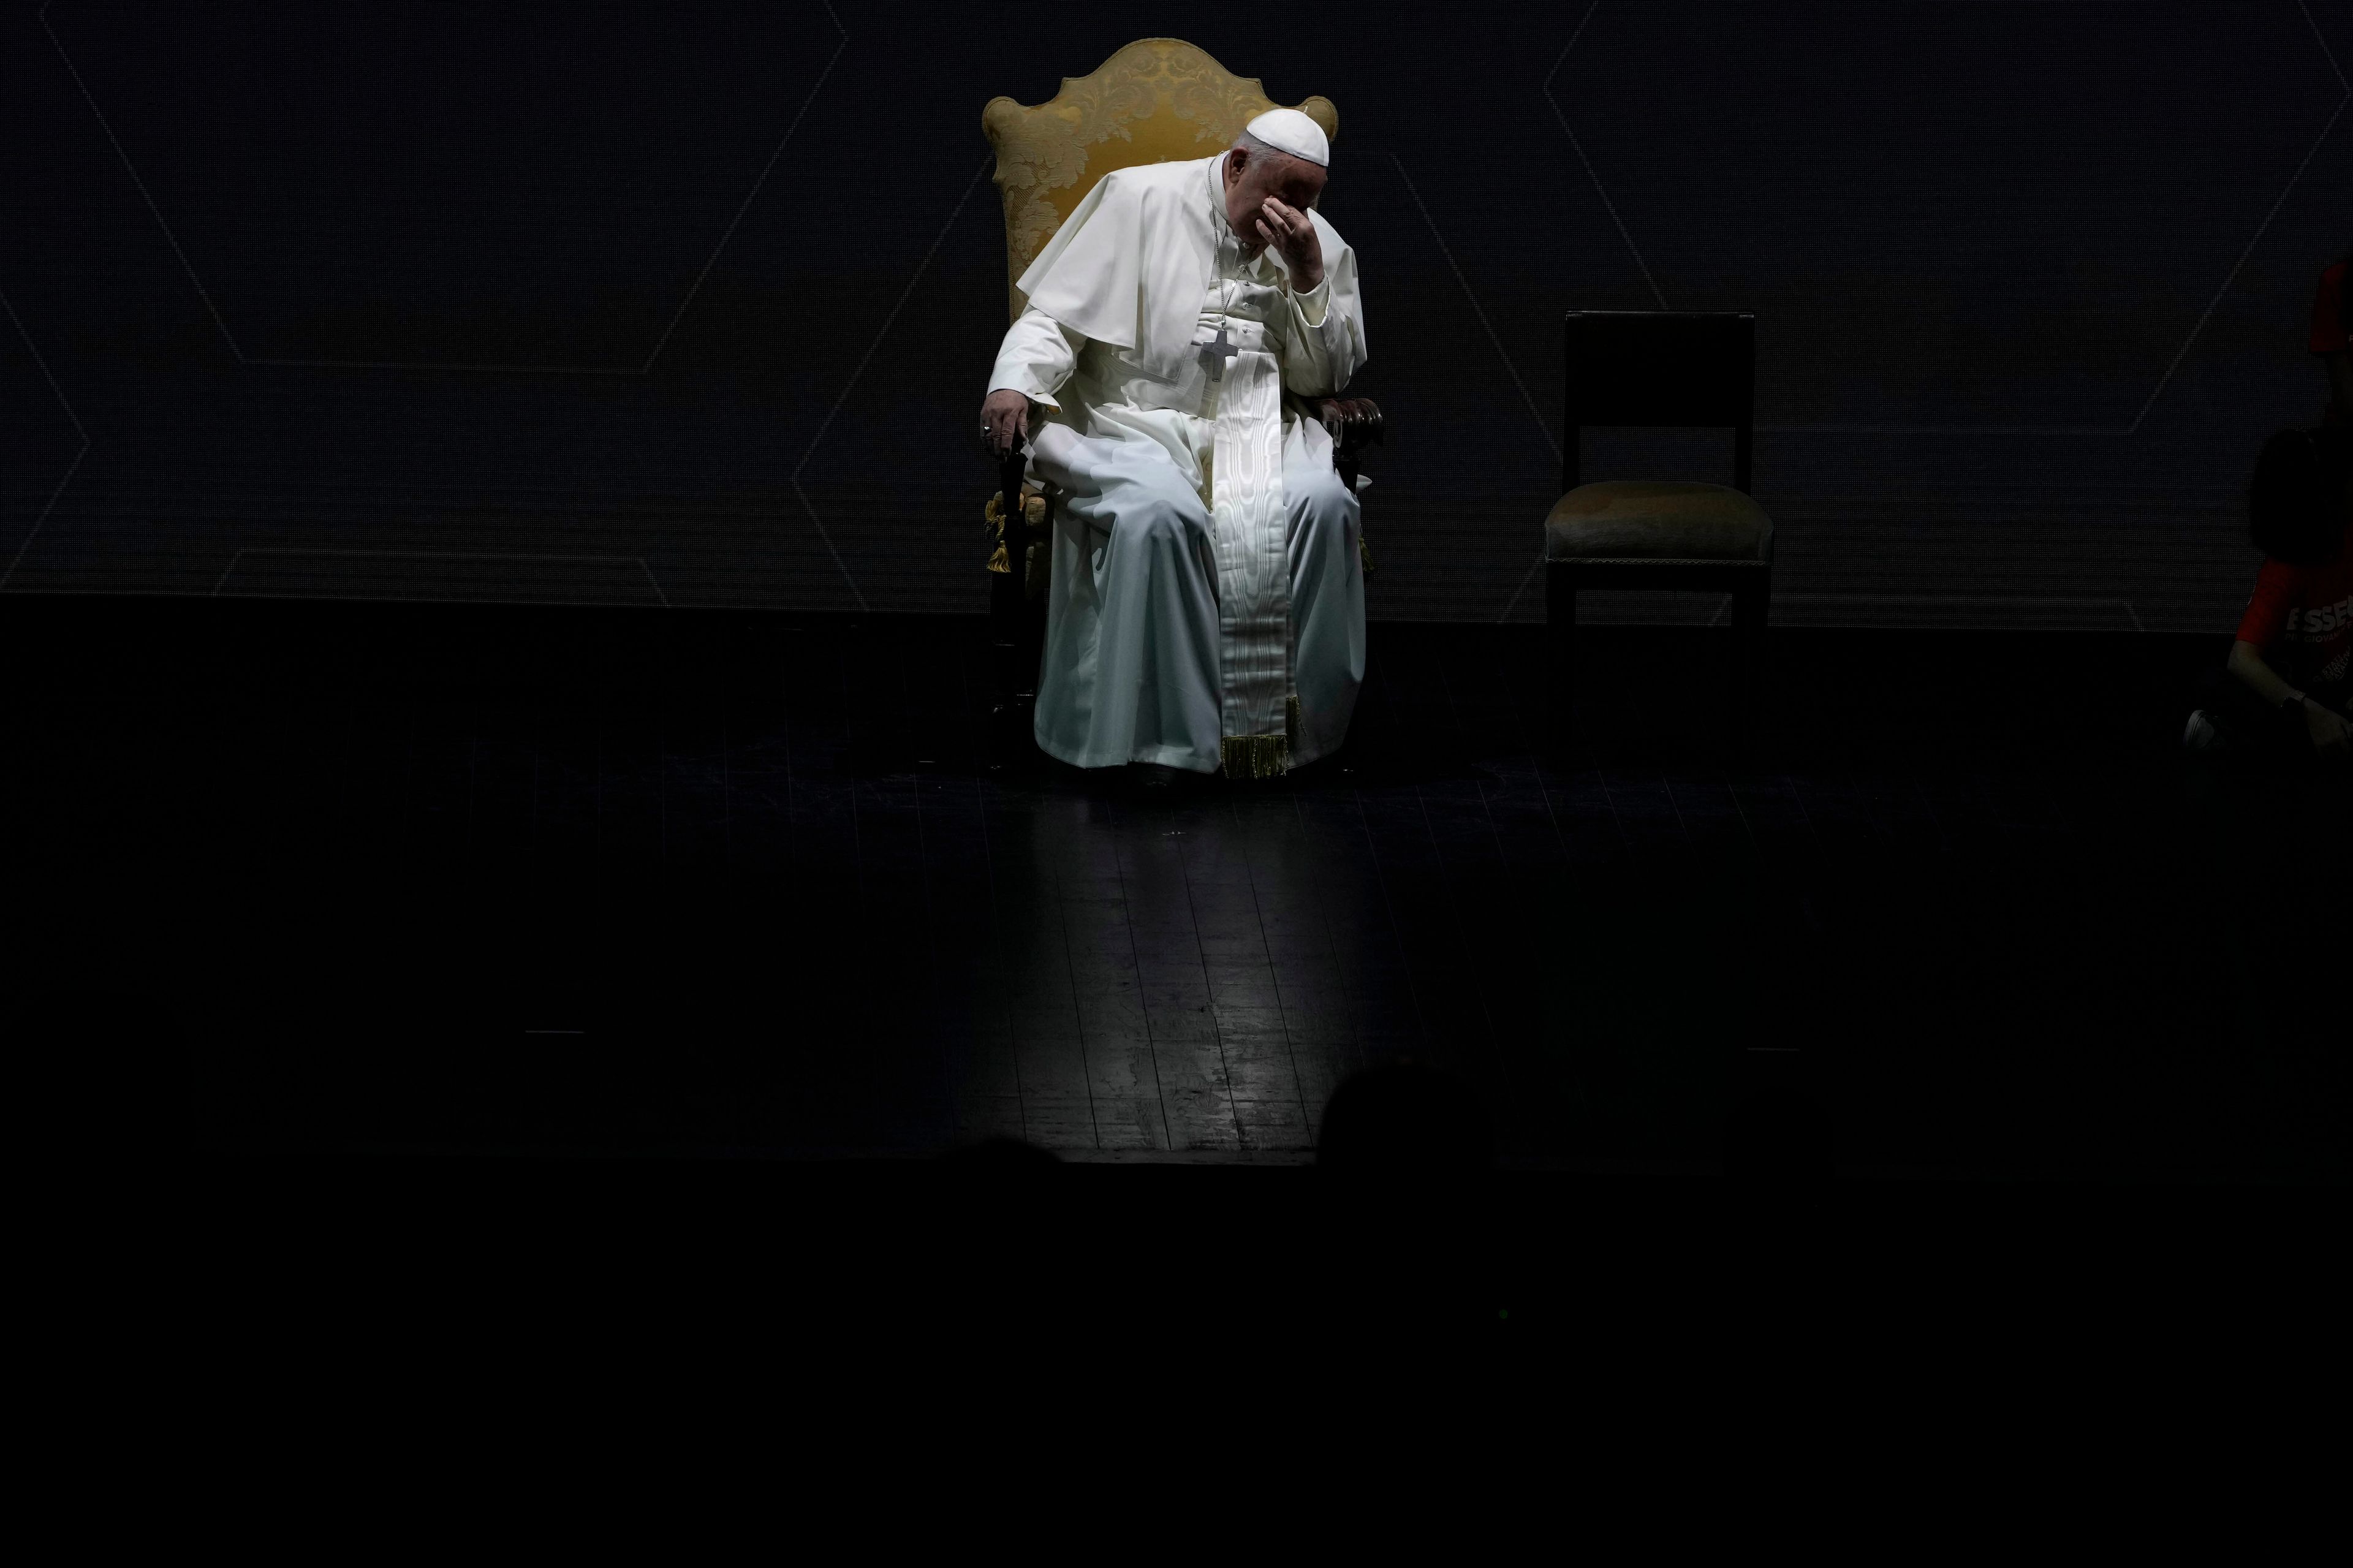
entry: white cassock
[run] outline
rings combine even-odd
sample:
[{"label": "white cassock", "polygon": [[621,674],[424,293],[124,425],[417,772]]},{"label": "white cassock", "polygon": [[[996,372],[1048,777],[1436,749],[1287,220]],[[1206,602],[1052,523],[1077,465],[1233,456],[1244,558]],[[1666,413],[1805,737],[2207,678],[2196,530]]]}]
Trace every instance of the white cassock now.
[{"label": "white cassock", "polygon": [[1035,738],[1048,753],[1082,768],[1147,763],[1261,777],[1315,760],[1343,741],[1364,674],[1365,623],[1356,499],[1334,471],[1331,436],[1295,399],[1340,392],[1366,357],[1353,251],[1316,213],[1325,277],[1314,290],[1298,294],[1271,247],[1247,261],[1225,216],[1222,155],[1206,160],[1132,167],[1105,174],[1018,282],[1030,304],[1005,336],[989,388],[1018,390],[1049,410],[1031,430],[1030,469],[1062,491],[1052,539],[1047,639],[1036,710]]}]

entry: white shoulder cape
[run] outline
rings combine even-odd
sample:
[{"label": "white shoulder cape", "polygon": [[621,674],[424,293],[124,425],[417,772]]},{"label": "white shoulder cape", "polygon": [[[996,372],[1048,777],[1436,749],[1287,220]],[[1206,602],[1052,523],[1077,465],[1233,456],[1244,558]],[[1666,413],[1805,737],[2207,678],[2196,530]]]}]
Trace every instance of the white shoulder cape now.
[{"label": "white shoulder cape", "polygon": [[[1175,380],[1189,350],[1214,266],[1218,216],[1212,205],[1210,165],[1224,156],[1217,158],[1135,166],[1111,172],[1099,180],[1017,283],[1030,303],[1050,318],[1090,339],[1130,351],[1130,360],[1151,375]],[[1353,251],[1321,214],[1309,212],[1321,241],[1330,297],[1327,310],[1338,314],[1354,341],[1356,364],[1366,358]]]}]

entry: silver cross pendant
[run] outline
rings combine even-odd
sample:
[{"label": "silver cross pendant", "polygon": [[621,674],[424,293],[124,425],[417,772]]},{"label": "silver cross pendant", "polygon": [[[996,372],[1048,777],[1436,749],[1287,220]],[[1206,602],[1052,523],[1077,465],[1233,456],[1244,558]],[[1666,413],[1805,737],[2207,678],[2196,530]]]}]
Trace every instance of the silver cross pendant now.
[{"label": "silver cross pendant", "polygon": [[1213,340],[1200,346],[1199,356],[1212,382],[1221,382],[1226,363],[1238,355],[1240,349],[1229,341],[1225,326],[1220,324]]}]

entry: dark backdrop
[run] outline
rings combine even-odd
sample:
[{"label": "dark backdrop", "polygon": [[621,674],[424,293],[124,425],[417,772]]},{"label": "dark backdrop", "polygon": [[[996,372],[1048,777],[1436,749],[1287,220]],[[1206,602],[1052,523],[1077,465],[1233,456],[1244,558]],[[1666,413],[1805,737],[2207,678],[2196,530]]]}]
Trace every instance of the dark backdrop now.
[{"label": "dark backdrop", "polygon": [[[2220,627],[2242,602],[2253,560],[2236,534],[2239,488],[2264,432],[2316,416],[2325,390],[2303,342],[2317,270],[2353,238],[2353,0],[2073,4],[1340,5],[346,4],[150,5],[59,0],[0,9],[0,295],[6,453],[0,564],[7,591],[337,595],[938,611],[979,609],[982,468],[969,437],[1004,308],[1001,226],[978,112],[998,92],[1038,102],[1135,37],[1185,36],[1282,100],[1326,93],[1343,115],[1326,212],[1361,253],[1373,357],[1360,385],[1392,412],[1367,503],[1378,616],[1532,618],[1537,526],[1556,485],[1559,314],[1567,308],[1752,308],[1760,321],[1758,493],[1782,525],[1781,622]],[[1592,477],[1726,464],[1729,443],[1630,435],[1589,446]],[[1706,615],[1711,605],[1659,599],[1623,615]]]}]

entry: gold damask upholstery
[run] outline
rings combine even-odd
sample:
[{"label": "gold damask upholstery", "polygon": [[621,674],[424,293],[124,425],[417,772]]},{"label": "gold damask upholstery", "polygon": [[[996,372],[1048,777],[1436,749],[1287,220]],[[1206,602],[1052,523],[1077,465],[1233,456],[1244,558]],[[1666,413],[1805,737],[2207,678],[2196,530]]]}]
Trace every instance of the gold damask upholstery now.
[{"label": "gold damask upholstery", "polygon": [[[1046,103],[1027,107],[1006,96],[994,99],[983,108],[983,130],[997,158],[995,179],[1002,196],[1007,239],[1009,320],[1019,315],[1026,302],[1015,284],[1060,225],[1106,173],[1122,167],[1207,157],[1225,150],[1250,119],[1278,106],[1266,96],[1258,79],[1235,77],[1204,50],[1176,38],[1145,38],[1123,47],[1088,77],[1063,79],[1060,92]],[[1314,119],[1336,145],[1338,120],[1329,100],[1313,95],[1293,107]]]}]

